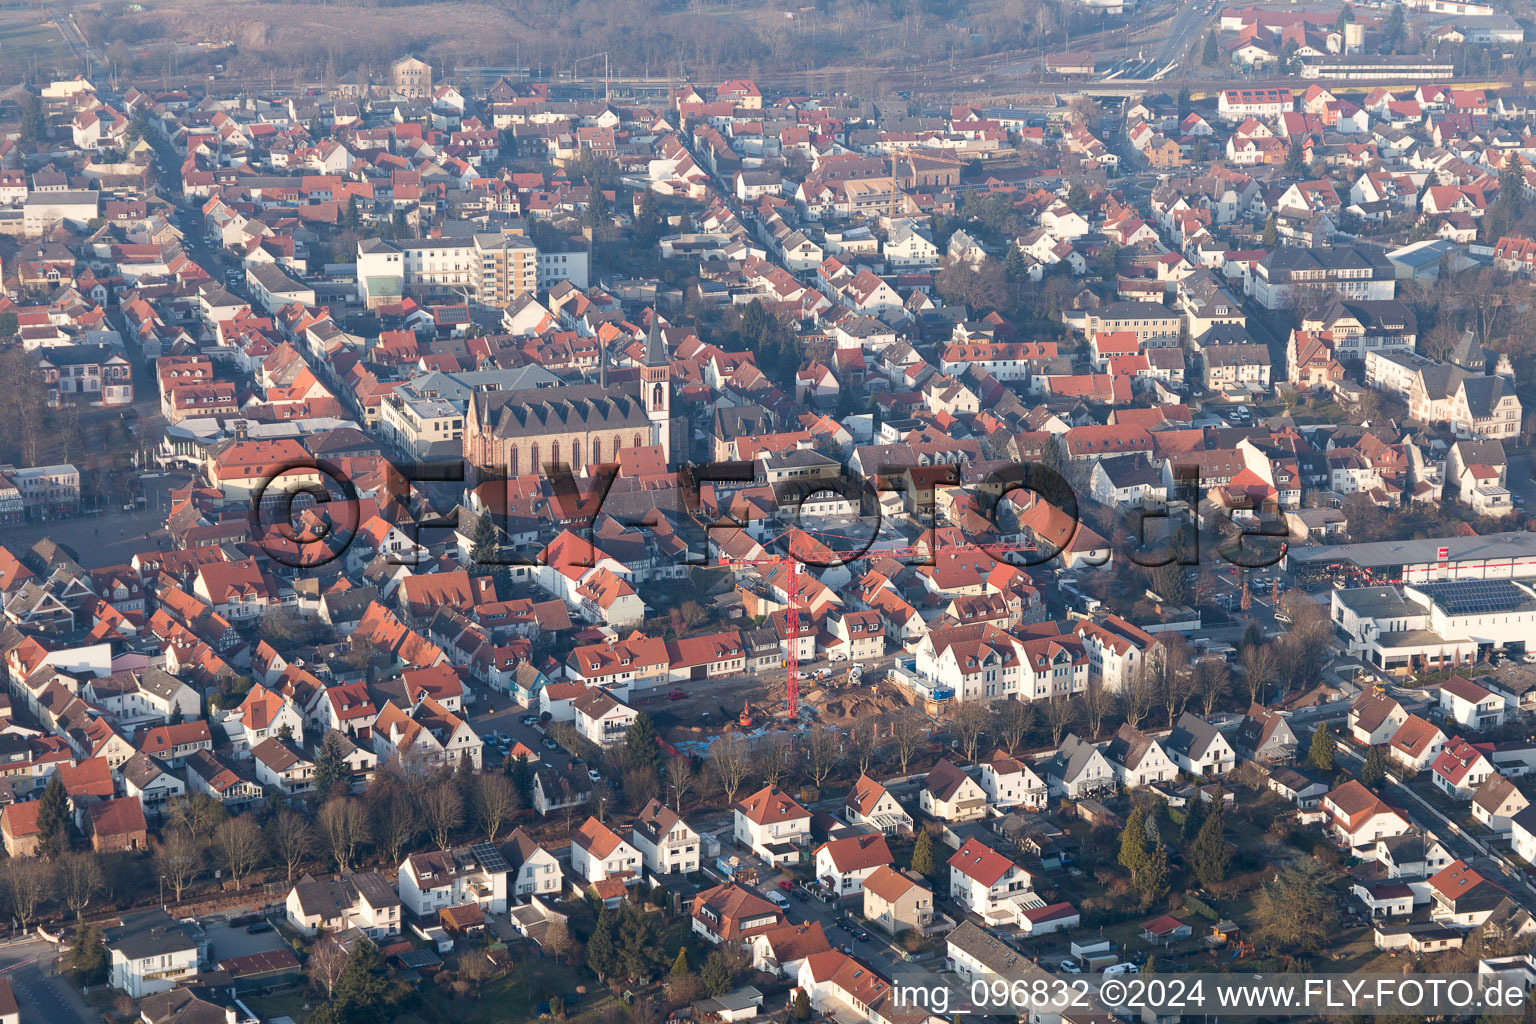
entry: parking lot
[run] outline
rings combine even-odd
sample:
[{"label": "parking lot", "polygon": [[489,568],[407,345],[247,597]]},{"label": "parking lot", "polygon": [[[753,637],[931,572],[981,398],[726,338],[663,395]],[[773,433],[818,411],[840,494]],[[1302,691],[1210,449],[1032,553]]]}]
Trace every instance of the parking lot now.
[{"label": "parking lot", "polygon": [[254,934],[248,931],[247,925],[232,926],[224,922],[207,922],[203,927],[213,950],[215,963],[230,958],[271,951],[287,945],[280,934],[273,928]]}]

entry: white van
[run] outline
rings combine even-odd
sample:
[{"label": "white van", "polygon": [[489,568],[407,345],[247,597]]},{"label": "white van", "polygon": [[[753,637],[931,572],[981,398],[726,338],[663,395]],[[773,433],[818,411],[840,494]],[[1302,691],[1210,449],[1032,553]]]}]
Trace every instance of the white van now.
[{"label": "white van", "polygon": [[1103,970],[1102,974],[1106,976],[1125,974],[1139,974],[1139,967],[1135,963],[1127,962],[1123,962],[1111,965]]}]

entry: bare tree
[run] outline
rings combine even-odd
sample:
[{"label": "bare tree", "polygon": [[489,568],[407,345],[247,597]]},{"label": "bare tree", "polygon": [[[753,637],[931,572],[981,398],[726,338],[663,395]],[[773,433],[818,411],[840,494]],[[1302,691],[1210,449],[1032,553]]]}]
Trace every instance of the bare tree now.
[{"label": "bare tree", "polygon": [[1101,679],[1090,679],[1083,693],[1081,702],[1090,739],[1097,740],[1100,734],[1104,719],[1108,712],[1112,702],[1111,696],[1104,687]]},{"label": "bare tree", "polygon": [[1137,662],[1123,681],[1120,694],[1121,710],[1128,723],[1138,728],[1150,713],[1156,699],[1156,677],[1145,658]]},{"label": "bare tree", "polygon": [[900,772],[906,774],[911,763],[927,739],[929,731],[927,719],[914,711],[909,710],[898,712],[891,722],[891,737]]},{"label": "bare tree", "polygon": [[563,918],[556,917],[549,924],[541,944],[544,949],[548,950],[558,963],[563,963],[572,958],[576,947],[576,941],[567,927]]},{"label": "bare tree", "polygon": [[1224,658],[1206,657],[1196,663],[1195,684],[1204,715],[1209,717],[1213,712],[1230,685],[1230,672]]},{"label": "bare tree", "polygon": [[103,890],[103,878],[99,860],[96,854],[91,852],[77,852],[68,855],[56,862],[54,873],[54,883],[61,899],[79,921],[95,896]]},{"label": "bare tree", "polygon": [[808,769],[812,782],[819,790],[841,759],[842,755],[842,744],[835,729],[824,727],[813,727],[806,735],[804,745],[807,757]]},{"label": "bare tree", "polygon": [[253,820],[242,814],[225,820],[216,830],[213,844],[223,865],[228,871],[238,890],[243,887],[243,882],[263,861],[267,852],[263,833]]},{"label": "bare tree", "polygon": [[1050,696],[1044,703],[1044,712],[1053,745],[1059,745],[1063,735],[1077,715],[1077,702],[1071,694],[1061,691]]},{"label": "bare tree", "polygon": [[477,775],[474,786],[472,800],[475,817],[490,843],[497,842],[500,832],[517,808],[517,794],[511,782],[505,775],[498,773]]},{"label": "bare tree", "polygon": [[158,867],[165,884],[170,887],[175,900],[179,902],[186,890],[202,869],[204,857],[201,844],[184,828],[173,828],[166,831],[157,848]]},{"label": "bare tree", "polygon": [[1001,744],[1011,753],[1016,753],[1021,746],[1033,725],[1034,711],[1029,702],[1013,699],[1006,699],[996,703],[994,728]]},{"label": "bare tree", "polygon": [[746,743],[738,733],[730,732],[720,736],[710,745],[710,755],[705,764],[722,791],[727,803],[734,803],[735,797],[746,777],[750,762]]},{"label": "bare tree", "polygon": [[410,845],[423,830],[422,816],[415,797],[407,784],[399,783],[381,787],[379,793],[369,792],[375,840],[387,855],[390,863],[398,863],[405,848]]},{"label": "bare tree", "polygon": [[793,741],[788,732],[774,731],[760,738],[753,746],[753,759],[755,771],[765,784],[771,786],[778,786],[785,781],[790,770]]},{"label": "bare tree", "polygon": [[862,728],[857,725],[850,726],[850,741],[856,764],[860,774],[867,774],[880,749],[877,724],[872,721]]},{"label": "bare tree", "polygon": [[51,874],[45,865],[38,860],[27,858],[14,858],[5,861],[5,875],[6,889],[14,912],[24,933],[28,931],[32,922],[37,919],[42,908],[46,905],[51,887]]},{"label": "bare tree", "polygon": [[332,998],[335,987],[350,961],[350,956],[344,947],[332,936],[324,936],[310,948],[305,968],[312,985],[328,1000]]},{"label": "bare tree", "polygon": [[316,845],[316,832],[307,817],[291,810],[283,810],[273,817],[268,826],[268,837],[270,845],[285,869],[287,881],[291,882],[296,872],[313,853]]},{"label": "bare tree", "polygon": [[665,770],[666,782],[672,794],[675,812],[680,813],[683,800],[693,788],[695,777],[693,765],[689,758],[679,756],[668,758]]},{"label": "bare tree", "polygon": [[1261,703],[1266,690],[1274,675],[1274,656],[1270,645],[1263,643],[1251,643],[1243,646],[1239,652],[1239,661],[1244,673],[1251,703]]},{"label": "bare tree", "polygon": [[440,850],[447,850],[450,845],[452,834],[462,823],[464,815],[463,799],[457,787],[452,782],[444,781],[432,786],[421,795],[420,804],[424,821],[432,839]]},{"label": "bare tree", "polygon": [[227,817],[227,812],[223,805],[202,793],[173,798],[170,805],[169,822],[172,826],[182,828],[195,838],[202,839],[210,838],[219,823]]},{"label": "bare tree", "polygon": [[960,751],[968,761],[975,761],[982,736],[991,724],[992,715],[989,705],[978,701],[964,701],[956,708],[951,719],[951,732],[958,745]]},{"label": "bare tree", "polygon": [[360,847],[369,840],[369,824],[362,805],[352,797],[334,797],[320,808],[318,823],[328,849],[341,873],[349,872],[355,862]]}]

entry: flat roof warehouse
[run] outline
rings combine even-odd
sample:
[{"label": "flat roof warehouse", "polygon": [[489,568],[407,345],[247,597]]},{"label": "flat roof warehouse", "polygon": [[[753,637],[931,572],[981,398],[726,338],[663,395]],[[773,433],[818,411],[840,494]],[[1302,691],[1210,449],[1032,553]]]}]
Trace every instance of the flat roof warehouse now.
[{"label": "flat roof warehouse", "polygon": [[1427,582],[1434,570],[1444,562],[1453,576],[1465,578],[1511,578],[1536,577],[1536,533],[1512,531],[1492,534],[1375,542],[1309,547],[1289,547],[1285,557],[1285,569],[1295,573],[1321,570],[1334,563],[1368,571],[1402,568],[1406,570],[1417,569]]}]

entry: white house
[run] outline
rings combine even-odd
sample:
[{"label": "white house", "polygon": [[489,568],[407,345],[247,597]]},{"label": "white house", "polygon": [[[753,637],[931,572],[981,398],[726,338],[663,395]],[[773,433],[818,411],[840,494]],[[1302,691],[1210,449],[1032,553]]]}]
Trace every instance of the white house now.
[{"label": "white house", "polygon": [[304,936],[312,937],[322,931],[336,934],[355,927],[375,939],[400,933],[402,902],[393,887],[379,872],[358,872],[336,880],[318,880],[307,874],[292,887],[285,902],[285,915],[289,925]]},{"label": "white house", "polygon": [[592,687],[572,702],[576,727],[582,736],[598,746],[609,747],[623,741],[639,712],[600,688]]},{"label": "white house", "polygon": [[104,938],[109,957],[109,979],[112,986],[134,999],[169,990],[198,973],[199,942],[185,927],[161,908],[122,915],[120,925],[105,929]]},{"label": "white house", "polygon": [[1388,742],[1400,726],[1407,720],[1408,714],[1396,700],[1381,692],[1367,691],[1360,695],[1351,707],[1348,717],[1348,724],[1355,742],[1363,746],[1371,746]]},{"label": "white house", "polygon": [[1474,791],[1471,802],[1472,818],[1499,835],[1509,835],[1512,828],[1512,818],[1531,804],[1529,800],[1508,778],[1495,774],[1488,778]]},{"label": "white house", "polygon": [[1055,756],[1044,764],[1043,771],[1050,793],[1062,795],[1074,800],[1104,790],[1112,789],[1115,784],[1114,768],[1097,747],[1070,732],[1063,740]]},{"label": "white house", "polygon": [[853,825],[868,825],[886,833],[912,830],[913,825],[912,818],[884,785],[866,775],[861,775],[845,799],[843,818]]},{"label": "white house", "polygon": [[1432,723],[1416,715],[1410,715],[1394,733],[1388,745],[1388,757],[1406,771],[1415,772],[1428,768],[1440,754],[1448,740],[1445,733]]},{"label": "white house", "polygon": [[560,864],[555,855],[535,841],[523,828],[518,827],[501,847],[501,851],[510,868],[509,895],[522,898],[557,896],[561,890],[563,877]]},{"label": "white house", "polygon": [[950,896],[964,908],[979,915],[990,925],[996,926],[1017,923],[1019,916],[1028,905],[1043,903],[1032,891],[1031,876],[1009,858],[976,839],[970,839],[949,859]]},{"label": "white house", "polygon": [[1482,751],[1464,738],[1451,739],[1431,765],[1431,777],[1435,785],[1453,799],[1470,800],[1478,787],[1495,774],[1494,765]]},{"label": "white house", "polygon": [[639,850],[594,817],[589,817],[572,836],[571,863],[573,871],[588,882],[600,882],[611,877],[638,880],[642,860]]},{"label": "white house", "polygon": [[1104,752],[1106,758],[1112,765],[1116,780],[1122,787],[1140,787],[1171,780],[1176,776],[1178,768],[1155,739],[1127,723],[1123,723]]},{"label": "white house", "polygon": [[892,863],[892,857],[883,835],[878,832],[833,839],[818,847],[814,855],[815,878],[839,897],[861,893],[864,880],[878,868]]},{"label": "white house", "polygon": [[1235,752],[1224,736],[1211,724],[1193,713],[1186,712],[1180,716],[1165,742],[1168,755],[1181,769],[1198,778],[1213,778],[1222,776],[1233,770],[1236,760]]},{"label": "white house", "polygon": [[956,765],[946,759],[940,759],[929,772],[920,794],[920,806],[925,814],[948,821],[958,822],[980,820],[987,815],[987,795],[979,783]]},{"label": "white house", "polygon": [[736,803],[733,808],[734,828],[734,838],[773,865],[798,860],[799,847],[805,845],[809,836],[811,815],[791,797],[774,786],[768,786]]},{"label": "white house", "polygon": [[488,915],[506,911],[509,866],[496,848],[485,844],[451,850],[413,854],[401,862],[397,874],[397,889],[403,904],[408,912],[418,918],[434,917],[442,908],[475,902]]},{"label": "white house", "polygon": [[1444,682],[1440,689],[1440,706],[1449,718],[1465,728],[1478,730],[1497,727],[1503,724],[1505,711],[1505,700],[1478,684],[1456,674]]},{"label": "white house", "polygon": [[675,811],[654,797],[632,823],[630,843],[640,853],[644,867],[653,874],[690,873],[700,868],[702,843],[699,834],[684,821]]},{"label": "white house", "polygon": [[1042,809],[1048,802],[1048,787],[1044,780],[1026,763],[999,753],[990,760],[982,763],[978,781],[989,802],[1000,809],[1022,806],[1032,810]]}]

